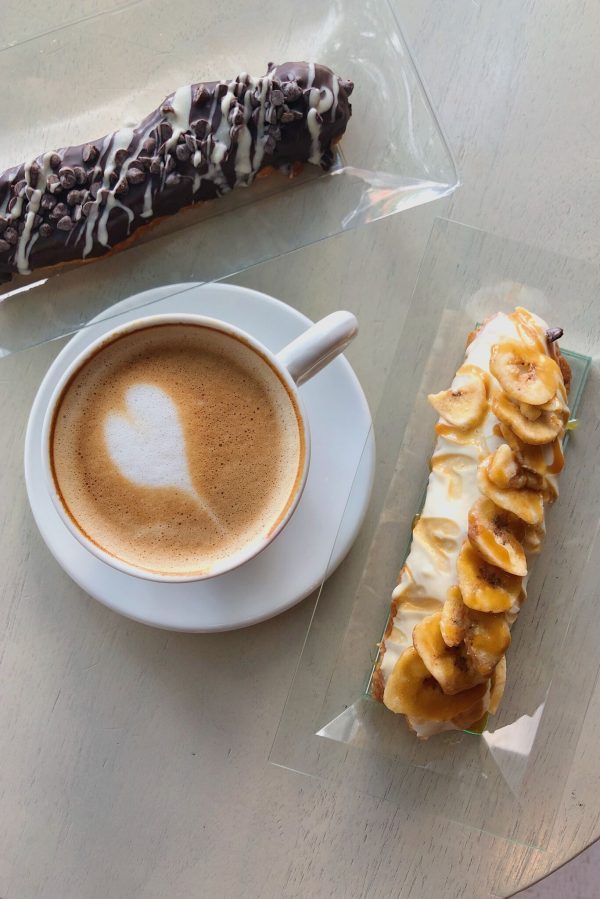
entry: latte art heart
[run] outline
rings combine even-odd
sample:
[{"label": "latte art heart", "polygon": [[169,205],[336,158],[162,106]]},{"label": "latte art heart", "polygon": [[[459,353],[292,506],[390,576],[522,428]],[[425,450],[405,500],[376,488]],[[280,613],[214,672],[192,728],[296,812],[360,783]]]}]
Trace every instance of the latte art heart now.
[{"label": "latte art heart", "polygon": [[244,342],[210,327],[170,323],[150,326],[117,336],[91,356],[69,381],[54,412],[51,453],[54,480],[60,499],[76,526],[103,551],[137,568],[168,575],[204,574],[267,538],[289,507],[303,470],[304,444],[294,399],[267,361]]},{"label": "latte art heart", "polygon": [[142,383],[130,386],[125,395],[126,413],[109,412],[104,424],[104,432],[109,455],[124,477],[133,483],[143,487],[170,487],[177,488],[189,494],[219,526],[224,527],[206,500],[199,495],[193,485],[187,463],[185,437],[179,418],[177,407],[165,391],[155,385]]}]

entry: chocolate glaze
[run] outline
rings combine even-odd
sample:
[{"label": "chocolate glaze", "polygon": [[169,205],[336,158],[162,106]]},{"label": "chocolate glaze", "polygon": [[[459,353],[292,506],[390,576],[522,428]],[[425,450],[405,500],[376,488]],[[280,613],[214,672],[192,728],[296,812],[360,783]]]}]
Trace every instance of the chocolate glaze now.
[{"label": "chocolate glaze", "polygon": [[266,75],[256,79],[243,72],[235,80],[187,85],[171,94],[135,128],[119,130],[90,143],[49,152],[0,173],[0,281],[9,281],[13,273],[104,255],[152,219],[171,215],[194,202],[216,198],[236,187],[250,185],[261,167],[283,168],[307,161],[328,170],[333,162],[332,143],[344,133],[351,114],[349,99],[354,83],[341,79],[325,66],[303,62],[292,62],[277,66],[270,64]]}]

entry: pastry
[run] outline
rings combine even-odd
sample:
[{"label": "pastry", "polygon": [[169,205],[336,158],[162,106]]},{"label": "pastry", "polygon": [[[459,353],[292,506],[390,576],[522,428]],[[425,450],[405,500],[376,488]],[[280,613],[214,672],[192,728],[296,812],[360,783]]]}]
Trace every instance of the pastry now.
[{"label": "pastry", "polygon": [[546,507],[558,498],[557,476],[563,466],[562,443],[570,412],[566,401],[571,372],[555,341],[563,331],[549,328],[540,318],[519,306],[512,314],[496,313],[469,336],[465,359],[449,389],[428,397],[440,417],[436,426],[437,438],[424,506],[414,525],[410,551],[393,594],[390,614],[371,681],[371,693],[392,711],[406,716],[407,722],[421,739],[449,729],[483,729],[487,715],[497,711],[506,681],[506,653],[510,643],[510,629],[525,598],[530,558],[542,548]]},{"label": "pastry", "polygon": [[349,99],[354,83],[340,78],[324,65],[292,61],[278,66],[270,64],[266,75],[256,78],[244,73],[229,81],[185,85],[170,95],[135,128],[124,128],[88,143],[48,152],[0,174],[0,281],[8,281],[13,274],[99,257],[128,241],[145,225],[197,202],[215,198],[236,187],[249,186],[261,169],[286,169],[293,172],[305,161],[329,169],[333,162],[333,145],[342,137],[352,112]]}]

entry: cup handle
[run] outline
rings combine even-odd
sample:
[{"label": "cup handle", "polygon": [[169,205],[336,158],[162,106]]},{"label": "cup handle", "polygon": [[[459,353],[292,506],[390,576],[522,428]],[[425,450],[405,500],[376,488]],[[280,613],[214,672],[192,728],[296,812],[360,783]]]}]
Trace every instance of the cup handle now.
[{"label": "cup handle", "polygon": [[320,371],[345,349],[358,333],[358,321],[352,313],[345,311],[337,311],[327,316],[311,326],[308,330],[285,347],[277,355],[277,359],[287,370],[298,386],[306,382]]}]

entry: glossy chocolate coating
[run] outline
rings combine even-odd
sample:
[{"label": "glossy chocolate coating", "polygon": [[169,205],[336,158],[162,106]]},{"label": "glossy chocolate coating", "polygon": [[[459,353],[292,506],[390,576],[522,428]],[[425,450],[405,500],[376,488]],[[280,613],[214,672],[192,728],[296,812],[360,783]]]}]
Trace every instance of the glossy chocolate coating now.
[{"label": "glossy chocolate coating", "polygon": [[349,99],[354,84],[340,78],[324,65],[292,62],[270,67],[266,75],[256,79],[244,73],[233,80],[187,85],[170,95],[134,129],[123,129],[86,144],[54,150],[0,174],[0,281],[8,281],[13,273],[104,255],[152,219],[173,214],[195,202],[216,198],[238,186],[249,186],[261,167],[283,168],[306,161],[328,169],[333,163],[332,145],[344,132],[351,114]]}]

